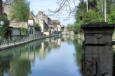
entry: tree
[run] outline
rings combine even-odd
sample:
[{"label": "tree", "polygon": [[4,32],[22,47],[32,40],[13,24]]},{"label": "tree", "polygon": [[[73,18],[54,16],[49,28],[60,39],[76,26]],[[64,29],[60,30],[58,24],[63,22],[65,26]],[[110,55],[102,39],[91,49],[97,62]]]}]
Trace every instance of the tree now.
[{"label": "tree", "polygon": [[41,31],[41,28],[39,24],[35,24],[35,28],[37,31]]},{"label": "tree", "polygon": [[86,13],[85,14],[83,18],[83,24],[86,24],[96,22],[104,22],[104,20],[103,15],[102,17],[100,13],[93,10],[90,10]]},{"label": "tree", "polygon": [[0,25],[0,35],[1,37],[5,37],[6,32],[7,34],[8,29],[9,21],[6,16],[0,16],[0,21],[3,21],[5,23],[2,25]]},{"label": "tree", "polygon": [[25,0],[15,0],[10,11],[10,16],[11,20],[20,21],[27,21],[29,16],[30,9],[29,8],[29,2]]}]

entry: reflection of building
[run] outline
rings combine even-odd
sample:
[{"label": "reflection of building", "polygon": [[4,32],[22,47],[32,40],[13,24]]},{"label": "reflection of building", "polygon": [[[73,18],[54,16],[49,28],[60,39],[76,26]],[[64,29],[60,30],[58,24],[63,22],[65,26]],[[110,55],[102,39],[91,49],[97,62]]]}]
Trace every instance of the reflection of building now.
[{"label": "reflection of building", "polygon": [[[5,72],[6,74],[7,72],[8,76],[27,76],[26,73],[27,75],[30,71],[31,67],[31,62],[32,64],[35,60],[36,59],[44,60],[47,56],[49,52],[54,51],[50,48],[54,48],[52,49],[56,48],[56,49],[60,47],[61,43],[61,39],[59,38],[60,39],[54,38],[47,38],[49,39],[42,41],[44,40],[40,41],[36,41],[31,43],[29,43],[26,45],[21,46],[13,48],[12,50],[10,49],[6,50],[9,51],[11,51],[5,55],[7,55],[10,57],[6,57],[6,59],[5,57],[1,58],[0,56],[0,59],[3,59],[4,60],[0,60],[0,70],[1,72],[1,68],[3,72],[2,71],[2,76]],[[3,56],[5,56],[4,53]],[[5,58],[5,59],[4,59],[2,58]]]},{"label": "reflection of building", "polygon": [[38,52],[38,56],[40,60],[41,60],[45,59],[48,53],[51,49],[48,42],[45,41],[41,43],[41,47],[39,51]]}]

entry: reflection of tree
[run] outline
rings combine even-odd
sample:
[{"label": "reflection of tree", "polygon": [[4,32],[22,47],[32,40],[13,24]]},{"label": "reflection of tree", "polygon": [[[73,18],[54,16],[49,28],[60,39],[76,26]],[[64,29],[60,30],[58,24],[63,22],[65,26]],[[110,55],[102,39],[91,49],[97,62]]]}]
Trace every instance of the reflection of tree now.
[{"label": "reflection of tree", "polygon": [[10,69],[9,65],[10,59],[8,59],[12,56],[8,56],[6,57],[0,57],[0,76],[4,76],[2,75],[6,72],[8,72],[9,67]]},{"label": "reflection of tree", "polygon": [[10,69],[9,76],[27,76],[29,75],[27,74],[31,72],[31,68],[30,61],[25,59],[16,59],[10,62]]},{"label": "reflection of tree", "polygon": [[76,59],[76,63],[81,69],[81,62],[83,51],[82,46],[77,42],[79,41],[75,40],[73,42],[75,47],[76,53],[74,55]]}]

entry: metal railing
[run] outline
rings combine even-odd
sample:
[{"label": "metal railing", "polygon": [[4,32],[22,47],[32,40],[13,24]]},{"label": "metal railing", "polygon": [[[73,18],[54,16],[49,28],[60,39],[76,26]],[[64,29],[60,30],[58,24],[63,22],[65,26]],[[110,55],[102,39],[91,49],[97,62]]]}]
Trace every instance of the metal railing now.
[{"label": "metal railing", "polygon": [[30,35],[30,36],[19,38],[21,39],[6,39],[8,40],[4,39],[0,40],[0,48],[3,48],[17,45],[29,42],[37,39],[41,39],[47,37],[47,36],[34,35]]}]

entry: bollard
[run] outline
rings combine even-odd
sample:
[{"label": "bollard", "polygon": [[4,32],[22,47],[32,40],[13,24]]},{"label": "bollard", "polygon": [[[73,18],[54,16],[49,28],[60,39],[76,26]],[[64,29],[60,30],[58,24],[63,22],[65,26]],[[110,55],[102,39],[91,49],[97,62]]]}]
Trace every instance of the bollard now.
[{"label": "bollard", "polygon": [[84,32],[84,37],[85,39],[83,43],[84,48],[84,52],[82,62],[82,72],[84,76],[112,76],[113,61],[112,46],[112,36],[115,26],[115,25],[111,24],[108,24],[104,22],[98,22],[96,23],[92,23],[84,25],[80,28],[82,28]]}]

